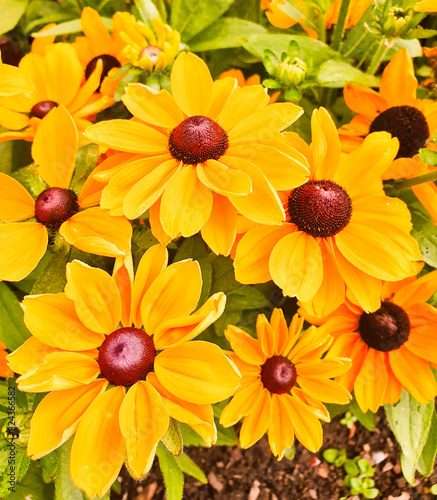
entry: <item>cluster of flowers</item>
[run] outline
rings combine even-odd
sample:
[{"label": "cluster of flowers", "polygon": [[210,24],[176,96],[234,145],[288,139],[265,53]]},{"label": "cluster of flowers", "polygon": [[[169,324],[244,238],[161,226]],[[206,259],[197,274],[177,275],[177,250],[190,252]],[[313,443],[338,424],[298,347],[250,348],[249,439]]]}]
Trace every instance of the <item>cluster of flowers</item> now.
[{"label": "cluster of flowers", "polygon": [[[67,282],[63,293],[26,296],[23,301],[24,321],[32,336],[6,359],[21,391],[48,392],[32,417],[28,452],[34,460],[48,454],[75,434],[71,458],[72,481],[91,497],[106,493],[126,459],[131,476],[141,480],[149,471],[159,442],[168,429],[171,417],[190,426],[210,445],[218,439],[212,405],[233,396],[221,415],[221,424],[229,427],[243,418],[239,442],[248,448],[267,432],[272,452],[280,459],[296,438],[313,452],[322,445],[322,421],[330,418],[324,403],[347,404],[352,390],[363,412],[398,401],[403,387],[423,404],[437,396],[437,384],[431,369],[437,361],[437,310],[426,302],[437,289],[437,270],[417,279],[423,257],[412,235],[411,214],[403,201],[384,194],[382,179],[414,176],[427,169],[417,154],[437,130],[437,103],[416,99],[417,80],[407,50],[398,51],[385,70],[379,93],[351,83],[345,88],[345,101],[358,115],[339,131],[325,108],[316,109],[311,118],[312,143],[308,144],[294,132],[283,132],[304,113],[293,103],[272,103],[261,84],[242,86],[230,75],[214,81],[205,62],[192,53],[179,53],[179,35],[160,23],[155,24],[156,34],[126,13],[115,13],[112,36],[96,12],[87,7],[81,16],[84,35],[71,44],[54,42],[54,36],[39,37],[17,67],[0,64],[0,125],[8,130],[0,134],[0,140],[32,140],[32,157],[45,188],[35,196],[11,176],[0,173],[0,280],[19,281],[31,274],[56,236],[84,252],[116,258],[113,275],[75,260],[66,266]],[[226,295],[217,292],[197,309],[202,286],[200,266],[190,259],[168,265],[167,244],[174,239],[199,233],[213,252],[234,258],[236,280],[245,285],[274,281],[286,296],[297,296],[301,308],[288,327],[281,309],[257,317],[257,339],[232,324],[224,332],[233,351],[223,351],[215,344],[194,339],[224,313]],[[93,124],[96,113],[112,105],[120,69],[128,62],[142,68],[171,66],[171,90],[154,91],[142,84],[129,84],[121,100],[134,118],[106,120]],[[131,252],[132,223],[148,210],[152,233],[161,242],[146,251],[135,272]],[[91,142],[100,146],[101,161],[86,179],[73,183],[78,147]],[[437,221],[434,183],[414,191]],[[302,334],[304,319],[313,325]]]}]

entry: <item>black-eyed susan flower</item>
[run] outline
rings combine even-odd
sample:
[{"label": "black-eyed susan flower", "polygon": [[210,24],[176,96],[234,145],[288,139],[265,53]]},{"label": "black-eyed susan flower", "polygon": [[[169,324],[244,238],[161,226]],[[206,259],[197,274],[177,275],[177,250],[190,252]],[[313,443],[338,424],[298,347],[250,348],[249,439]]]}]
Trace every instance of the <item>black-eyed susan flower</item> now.
[{"label": "black-eyed susan flower", "polygon": [[398,140],[383,132],[370,134],[355,152],[341,156],[338,134],[334,123],[326,110],[321,108],[313,113],[311,124],[313,140],[310,147],[294,133],[287,133],[286,137],[311,163],[310,179],[306,184],[281,194],[288,219],[280,226],[259,226],[249,230],[238,243],[234,264],[237,280],[243,283],[261,283],[273,279],[286,296],[296,296],[303,302],[303,306],[317,316],[326,316],[344,302],[346,287],[353,293],[366,313],[380,308],[380,280],[395,281],[417,273],[416,261],[422,258],[417,242],[409,234],[412,227],[410,212],[401,200],[385,196],[382,186],[381,175],[390,165],[398,150]]},{"label": "black-eyed susan flower", "polygon": [[240,443],[243,448],[249,448],[267,432],[271,451],[278,459],[282,458],[286,449],[293,445],[295,437],[312,452],[318,451],[322,443],[322,427],[319,419],[329,422],[330,416],[323,403],[347,404],[350,399],[350,394],[342,385],[330,379],[344,373],[350,368],[350,359],[335,357],[328,359],[322,357],[332,343],[333,337],[313,327],[301,334],[303,319],[295,315],[288,328],[281,309],[274,309],[270,323],[262,313],[258,316],[256,325],[257,335],[256,339],[235,326],[229,325],[224,333],[234,352],[230,354],[242,375],[241,384],[230,403],[223,410],[220,421],[225,427],[233,425],[244,418],[240,433]]},{"label": "black-eyed susan flower", "polygon": [[330,315],[317,320],[303,311],[306,321],[320,325],[319,329],[335,338],[327,357],[346,356],[352,360],[352,367],[348,373],[335,379],[354,392],[356,400],[363,412],[369,411],[376,412],[381,405],[395,403],[400,399],[402,388],[409,392],[419,403],[426,404],[437,396],[437,383],[430,367],[435,367],[437,360],[437,309],[426,302],[437,291],[437,270],[416,279],[414,276],[398,282],[385,282],[382,287],[381,306],[376,312],[365,313],[353,296],[348,297],[345,303]]},{"label": "black-eyed susan flower", "polygon": [[[266,89],[257,85],[238,88],[235,79],[227,78],[213,82],[207,65],[192,53],[182,53],[175,62],[171,74],[172,97],[165,89],[156,94],[145,86],[138,84],[128,86],[123,102],[134,116],[133,120],[110,120],[91,126],[85,133],[90,140],[124,153],[124,156],[112,157],[108,171],[104,174],[109,182],[102,192],[101,207],[109,209],[111,214],[135,219],[148,209],[153,231],[157,234],[158,229],[171,238],[181,235],[187,237],[201,231],[204,239],[214,252],[228,255],[235,239],[237,212],[256,222],[267,224],[280,224],[286,215],[275,189],[286,189],[303,184],[308,174],[306,159],[282,140],[279,132],[296,120],[304,111],[291,103],[270,104]],[[127,154],[137,155],[129,160]]]},{"label": "black-eyed susan flower", "polygon": [[81,142],[83,130],[91,124],[90,117],[111,105],[114,101],[108,96],[104,96],[95,92],[99,86],[103,67],[102,62],[98,63],[89,78],[84,83],[84,70],[73,47],[66,43],[47,44],[44,50],[44,56],[33,52],[25,55],[20,62],[19,67],[31,81],[34,88],[33,92],[24,95],[0,97],[0,125],[9,131],[0,133],[0,141],[15,139],[21,139],[32,141],[41,122],[48,113],[54,108],[61,105],[65,106],[73,117],[80,134]]},{"label": "black-eyed susan flower", "polygon": [[22,375],[17,379],[19,390],[27,392],[49,392],[38,406],[31,420],[28,454],[34,459],[44,456],[75,434],[72,447],[70,472],[74,483],[91,498],[104,495],[117,476],[126,456],[129,471],[136,480],[144,478],[152,464],[157,444],[167,430],[170,417],[189,424],[210,446],[217,438],[212,405],[232,395],[239,383],[240,375],[231,360],[215,344],[192,340],[221,315],[227,299],[223,293],[215,293],[195,312],[201,293],[202,279],[198,262],[186,260],[167,266],[167,250],[158,244],[147,251],[140,262],[134,280],[131,261],[118,262],[113,278],[103,270],[90,267],[78,261],[68,264],[65,293],[26,296],[23,302],[24,320],[33,336],[8,357],[11,368]]},{"label": "black-eyed susan flower", "polygon": [[[389,179],[410,178],[425,174],[436,169],[422,162],[418,153],[420,148],[426,147],[429,139],[434,137],[437,130],[437,102],[427,99],[417,99],[416,94],[418,83],[415,77],[413,63],[407,50],[403,49],[397,52],[384,71],[378,92],[366,87],[351,83],[346,84],[344,91],[345,101],[349,108],[358,113],[349,124],[342,126],[339,130],[343,151],[352,151],[362,143],[364,137],[371,132],[380,131],[386,131],[399,139],[400,145],[396,159],[382,175],[383,179]],[[412,190],[432,217],[433,221],[437,224],[437,189],[433,182],[413,186]]]},{"label": "black-eyed susan flower", "polygon": [[78,135],[75,123],[66,108],[60,106],[51,111],[38,128],[32,147],[32,154],[39,175],[49,187],[41,192],[35,199],[16,179],[0,172],[0,280],[19,281],[26,277],[36,266],[46,252],[50,234],[56,231],[69,243],[82,251],[110,257],[126,257],[130,252],[131,224],[123,217],[112,217],[109,212],[98,207],[102,187],[91,178],[85,182],[78,195],[69,187],[75,167],[78,144]]}]

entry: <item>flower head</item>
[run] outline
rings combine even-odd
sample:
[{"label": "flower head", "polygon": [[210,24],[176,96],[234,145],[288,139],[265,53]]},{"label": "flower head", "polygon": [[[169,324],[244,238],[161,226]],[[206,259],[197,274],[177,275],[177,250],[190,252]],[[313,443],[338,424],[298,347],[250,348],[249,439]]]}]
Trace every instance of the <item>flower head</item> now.
[{"label": "flower head", "polygon": [[140,261],[134,280],[131,261],[118,261],[112,277],[102,270],[74,261],[67,266],[67,282],[64,293],[28,296],[23,300],[24,320],[33,336],[8,357],[11,368],[22,375],[16,380],[20,391],[49,392],[38,406],[32,418],[28,452],[34,459],[44,456],[75,434],[71,455],[71,473],[74,483],[90,497],[103,496],[117,476],[126,456],[129,470],[135,479],[142,480],[151,467],[158,443],[167,430],[170,417],[190,425],[210,446],[217,438],[211,405],[232,395],[241,378],[235,366],[215,344],[192,340],[221,315],[225,306],[226,298],[223,293],[216,293],[194,312],[200,297],[202,282],[200,268],[197,262],[186,260],[167,266],[168,253],[164,247],[158,245],[149,249]]},{"label": "flower head", "polygon": [[101,193],[101,185],[90,176],[77,194],[70,185],[75,167],[78,148],[78,135],[75,123],[65,107],[59,106],[52,110],[38,127],[32,147],[32,155],[37,167],[38,174],[48,186],[34,199],[31,195],[18,181],[4,173],[0,173],[0,280],[19,281],[26,277],[36,266],[46,252],[50,236],[58,232],[66,242],[85,252],[112,257],[126,257],[130,252],[131,224],[123,217],[112,217],[108,211],[97,207]]},{"label": "flower head", "polygon": [[227,78],[213,82],[207,65],[194,54],[182,53],[175,62],[171,74],[172,96],[165,90],[155,93],[145,86],[138,84],[128,86],[123,102],[134,116],[133,120],[112,120],[98,123],[87,130],[87,137],[97,143],[122,152],[108,160],[108,168],[95,178],[107,182],[102,194],[101,206],[110,210],[113,215],[124,215],[133,220],[149,209],[152,231],[165,243],[179,234],[188,237],[201,230],[203,238],[216,253],[228,254],[235,240],[237,212],[256,222],[267,224],[280,224],[286,216],[276,190],[298,186],[305,181],[308,172],[305,158],[282,140],[279,132],[296,120],[304,111],[291,103],[277,103],[269,105],[269,97],[263,87],[257,85],[238,88],[235,79]]},{"label": "flower head", "polygon": [[283,457],[285,450],[294,444],[294,436],[311,451],[316,452],[322,444],[322,427],[319,420],[330,421],[329,413],[323,403],[347,404],[350,399],[350,394],[342,385],[330,379],[346,372],[350,366],[350,360],[341,357],[321,358],[333,341],[331,336],[313,327],[301,334],[303,319],[295,315],[288,329],[282,310],[274,309],[270,323],[262,313],[258,317],[256,326],[257,334],[256,339],[235,326],[229,325],[225,334],[233,349],[232,358],[242,374],[241,384],[230,403],[223,410],[220,421],[226,428],[244,418],[240,434],[240,443],[243,448],[249,448],[267,432],[272,453],[279,459]]},{"label": "flower head", "polygon": [[395,403],[400,399],[403,388],[422,404],[426,404],[437,396],[437,383],[431,369],[435,364],[437,357],[437,342],[435,333],[437,325],[437,309],[426,302],[437,290],[437,270],[418,278],[413,277],[397,282],[383,282],[381,297],[381,306],[376,312],[365,313],[353,296],[349,296],[345,303],[327,317],[316,319],[302,310],[307,321],[320,325],[319,329],[335,338],[327,357],[345,356],[352,360],[351,370],[335,379],[353,392],[361,410],[376,412],[381,405]]},{"label": "flower head", "polygon": [[406,205],[400,200],[385,196],[382,187],[381,175],[391,163],[398,149],[398,140],[383,132],[370,134],[356,152],[341,156],[339,139],[334,123],[325,109],[314,110],[311,123],[313,140],[310,147],[295,134],[289,133],[285,136],[311,163],[310,181],[281,195],[288,218],[281,226],[260,226],[250,229],[238,243],[235,260],[236,279],[242,283],[261,283],[272,279],[283,291],[284,295],[297,296],[302,302],[302,306],[317,316],[327,315],[344,302],[346,288],[352,292],[367,313],[380,308],[380,280],[395,281],[417,273],[417,266],[413,261],[421,259],[418,243],[410,236],[411,216]]}]

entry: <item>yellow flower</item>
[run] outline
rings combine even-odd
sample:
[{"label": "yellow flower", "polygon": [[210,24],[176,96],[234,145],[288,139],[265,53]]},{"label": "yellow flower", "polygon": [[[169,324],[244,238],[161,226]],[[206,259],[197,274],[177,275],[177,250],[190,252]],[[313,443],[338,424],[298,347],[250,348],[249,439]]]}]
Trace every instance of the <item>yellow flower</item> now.
[{"label": "yellow flower", "polygon": [[381,405],[395,403],[400,399],[402,388],[409,392],[419,403],[426,404],[437,396],[437,384],[431,368],[435,366],[437,358],[437,309],[426,302],[437,290],[437,270],[417,279],[413,277],[397,282],[385,282],[382,286],[380,310],[369,314],[365,313],[353,296],[349,296],[345,303],[329,316],[318,320],[303,312],[307,321],[321,325],[319,330],[334,337],[334,342],[327,357],[346,356],[352,359],[352,369],[347,373],[335,379],[354,393],[358,404],[363,412],[369,411],[376,412]]},{"label": "yellow flower", "polygon": [[32,141],[41,122],[51,109],[60,105],[65,106],[71,114],[79,131],[81,139],[83,130],[90,125],[91,116],[111,105],[113,101],[110,97],[95,93],[100,84],[100,78],[102,71],[102,62],[98,63],[94,71],[83,84],[84,71],[73,47],[65,42],[46,46],[43,56],[36,53],[29,53],[22,58],[19,64],[20,69],[32,83],[35,90],[31,93],[15,96],[0,96],[0,126],[10,130],[0,134],[0,141],[15,139],[21,139]]},{"label": "yellow flower", "polygon": [[[434,137],[437,130],[437,102],[427,99],[417,99],[416,94],[418,83],[415,77],[413,64],[407,50],[405,49],[397,52],[393,58],[384,70],[378,93],[369,88],[350,83],[345,86],[344,97],[349,108],[358,113],[349,124],[342,126],[339,131],[343,151],[352,151],[360,145],[369,132],[385,130],[399,139],[400,147],[395,160],[383,174],[383,179],[411,178],[436,170],[421,161],[418,150],[427,146],[428,140]],[[433,221],[437,224],[437,188],[433,182],[413,186],[412,190],[432,217]]]},{"label": "yellow flower", "polygon": [[289,219],[281,226],[259,226],[249,230],[238,243],[234,264],[237,280],[242,283],[262,283],[271,279],[289,296],[296,296],[303,302],[302,306],[318,317],[327,315],[344,302],[345,288],[353,292],[366,313],[380,308],[380,279],[395,281],[417,273],[417,265],[411,261],[422,259],[417,242],[409,234],[412,227],[408,208],[400,199],[386,197],[382,187],[381,174],[391,163],[398,149],[398,140],[383,132],[370,134],[355,152],[341,156],[340,143],[334,122],[324,108],[314,111],[311,122],[313,140],[310,147],[294,133],[285,134],[290,142],[307,157],[311,164],[310,180],[298,188],[281,194]]},{"label": "yellow flower", "polygon": [[137,218],[149,208],[152,229],[161,241],[181,235],[187,238],[201,230],[204,239],[214,252],[228,255],[235,239],[237,212],[260,223],[279,224],[286,216],[275,189],[285,189],[297,186],[304,182],[308,173],[306,158],[283,142],[279,132],[296,120],[304,111],[292,103],[277,103],[269,105],[269,97],[263,87],[257,85],[237,88],[235,79],[227,78],[213,82],[207,65],[192,53],[182,53],[175,62],[171,74],[172,96],[165,90],[155,93],[145,86],[139,84],[129,85],[123,101],[134,116],[134,120],[110,120],[91,126],[85,133],[90,140],[123,153],[108,160],[108,168],[95,179],[110,181],[102,193],[101,207],[110,209],[112,215],[125,215],[130,219]]},{"label": "yellow flower", "polygon": [[7,378],[13,376],[13,372],[12,371],[9,367],[7,363],[6,357],[8,354],[6,350],[6,346],[1,340],[0,343],[0,377]]},{"label": "yellow flower", "polygon": [[72,447],[70,472],[74,483],[90,497],[103,496],[116,478],[126,456],[129,471],[136,480],[144,478],[152,464],[158,442],[167,431],[170,417],[189,424],[210,446],[217,438],[212,405],[232,395],[240,379],[239,372],[218,346],[202,341],[191,341],[218,318],[224,310],[226,299],[224,293],[216,293],[194,312],[200,297],[202,285],[200,267],[196,261],[186,260],[167,266],[168,253],[164,247],[158,245],[149,249],[140,261],[134,280],[131,260],[124,264],[117,263],[113,277],[102,270],[74,261],[67,266],[67,282],[64,293],[28,296],[23,300],[24,321],[33,336],[8,357],[11,368],[22,375],[17,379],[19,389],[26,392],[50,392],[39,405],[31,421],[28,454],[36,460],[58,447],[76,433]]},{"label": "yellow flower", "polygon": [[322,443],[322,427],[319,420],[330,421],[330,416],[323,403],[347,404],[350,399],[350,394],[342,385],[330,379],[344,373],[350,366],[350,359],[332,357],[321,359],[333,340],[331,336],[312,326],[301,335],[303,320],[296,313],[288,329],[281,309],[274,309],[270,323],[263,314],[258,315],[256,326],[257,340],[239,328],[229,324],[225,334],[233,349],[232,358],[242,374],[241,384],[230,403],[225,407],[221,415],[220,422],[226,427],[233,425],[244,418],[240,433],[240,443],[243,448],[249,448],[267,432],[271,451],[278,459],[282,458],[286,449],[293,445],[294,436],[312,452],[318,451]]},{"label": "yellow flower", "polygon": [[0,172],[0,222],[0,256],[0,280],[19,281],[26,277],[36,266],[46,251],[50,234],[57,230],[68,243],[85,252],[112,257],[123,257],[130,253],[131,224],[123,217],[112,217],[109,212],[98,207],[101,191],[100,185],[91,177],[85,182],[78,196],[69,187],[75,167],[78,144],[77,129],[71,116],[63,106],[59,106],[48,114],[39,127],[32,146],[32,155],[37,166],[39,175],[49,187],[34,200],[27,190],[15,179]]},{"label": "yellow flower", "polygon": [[420,12],[430,12],[432,13],[437,12],[437,1],[435,0],[422,0],[418,2],[417,1],[414,7],[414,10]]}]

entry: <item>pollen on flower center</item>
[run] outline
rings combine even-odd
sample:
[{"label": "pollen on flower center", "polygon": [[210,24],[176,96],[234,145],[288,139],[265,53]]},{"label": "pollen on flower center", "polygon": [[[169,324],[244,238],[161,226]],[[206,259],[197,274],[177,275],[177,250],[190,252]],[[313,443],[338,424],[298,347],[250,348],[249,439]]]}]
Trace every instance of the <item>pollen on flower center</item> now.
[{"label": "pollen on flower center", "polygon": [[310,181],[292,191],[289,197],[288,206],[289,222],[296,224],[299,231],[302,231],[314,237],[328,237],[333,236],[345,228],[348,224],[351,218],[352,212],[352,203],[350,198],[346,191],[339,185],[329,180],[322,180],[320,181]]},{"label": "pollen on flower center", "polygon": [[378,351],[387,352],[397,349],[405,343],[408,339],[410,331],[410,321],[408,315],[401,307],[391,302],[385,301],[378,310],[372,313],[363,313],[360,318],[358,330],[363,341],[370,347]]},{"label": "pollen on flower center", "polygon": [[129,327],[125,327],[117,330],[108,335],[100,347],[98,361],[103,376],[111,383],[120,386],[126,386],[131,385],[142,379],[145,379],[147,374],[153,369],[155,354],[155,347],[153,341],[149,335],[140,329]]},{"label": "pollen on flower center", "polygon": [[41,119],[45,117],[53,108],[60,106],[57,102],[49,100],[45,100],[47,101],[43,101],[39,102],[33,106],[30,112],[30,117],[36,117]]},{"label": "pollen on flower center", "polygon": [[394,137],[398,138],[400,145],[398,153],[396,158],[408,158],[412,157],[418,153],[419,149],[424,147],[430,135],[429,127],[426,119],[423,113],[415,107],[409,106],[396,106],[388,109],[379,114],[370,125],[369,132],[384,131],[388,132]]},{"label": "pollen on flower center", "polygon": [[261,370],[261,379],[264,385],[270,392],[278,394],[283,394],[290,391],[296,383],[297,374],[295,366],[288,358],[281,356],[274,356],[266,360]]},{"label": "pollen on flower center", "polygon": [[185,164],[195,165],[211,159],[217,160],[227,151],[229,144],[227,133],[219,124],[207,117],[196,115],[186,119],[177,126],[171,133],[169,139],[168,147],[171,154],[175,159],[181,161]]},{"label": "pollen on flower center", "polygon": [[79,211],[78,198],[74,191],[67,189],[57,187],[53,187],[45,190],[38,196],[35,202],[35,214],[37,221],[51,229],[57,229],[63,223]]},{"label": "pollen on flower center", "polygon": [[100,85],[104,78],[108,75],[109,71],[113,68],[117,68],[122,67],[120,63],[114,56],[107,54],[103,54],[93,58],[88,64],[85,70],[85,76],[87,80],[96,68],[98,60],[102,60],[103,68],[102,73],[100,79]]}]

